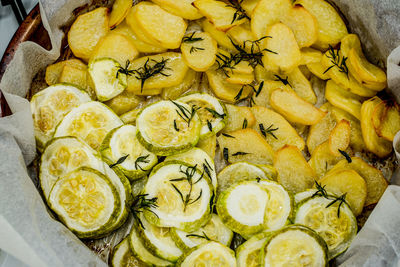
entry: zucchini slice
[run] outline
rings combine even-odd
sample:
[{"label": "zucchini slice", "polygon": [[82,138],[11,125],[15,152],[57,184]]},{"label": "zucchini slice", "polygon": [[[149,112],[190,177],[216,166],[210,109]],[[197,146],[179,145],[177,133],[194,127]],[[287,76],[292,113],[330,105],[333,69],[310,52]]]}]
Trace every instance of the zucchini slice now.
[{"label": "zucchini slice", "polygon": [[217,178],[215,169],[215,165],[213,160],[206,152],[199,148],[195,147],[190,150],[182,153],[169,156],[164,160],[166,161],[177,160],[185,162],[193,166],[197,166],[197,168],[209,178],[215,190],[217,187]]},{"label": "zucchini slice", "polygon": [[327,249],[326,243],[324,241],[316,232],[307,227],[296,225],[291,225],[280,230],[271,235],[266,243],[265,247],[261,251],[261,258],[262,262],[261,266],[294,266],[299,265],[304,266],[315,267],[328,266]]},{"label": "zucchini slice", "polygon": [[144,263],[134,256],[134,255],[130,250],[128,237],[124,239],[114,248],[111,260],[111,266],[114,267],[147,267],[147,264]]},{"label": "zucchini slice", "polygon": [[115,113],[105,105],[96,101],[92,101],[81,105],[79,107],[75,108],[68,113],[57,127],[55,131],[54,137],[69,136],[74,136],[80,138],[84,141],[91,147],[96,150],[98,149],[107,133],[115,128],[123,125],[123,123]]},{"label": "zucchini slice", "polygon": [[193,248],[184,254],[178,262],[176,266],[181,267],[204,266],[236,266],[236,262],[235,255],[234,251],[218,242],[211,241],[200,245]]},{"label": "zucchini slice", "polygon": [[94,89],[98,100],[103,102],[108,100],[116,96],[121,93],[126,89],[127,85],[127,75],[123,72],[120,71],[122,68],[120,64],[115,60],[110,58],[100,58],[89,62],[88,71],[90,75],[94,85]]},{"label": "zucchini slice", "polygon": [[196,231],[192,232],[185,232],[174,228],[171,233],[172,237],[177,245],[179,247],[183,250],[186,251],[194,247],[209,241],[215,241],[220,243],[226,246],[230,246],[233,236],[233,232],[227,227],[223,223],[219,216],[213,213],[211,218],[206,224]]},{"label": "zucchini slice", "polygon": [[121,170],[131,181],[145,176],[158,161],[157,156],[146,149],[140,144],[136,137],[136,127],[132,125],[124,125],[109,132],[105,138],[100,148],[101,155],[112,163],[122,162],[115,166]]},{"label": "zucchini slice", "polygon": [[36,138],[36,145],[41,152],[45,145],[52,137],[56,127],[66,114],[74,108],[84,103],[91,101],[90,97],[86,92],[68,84],[58,84],[45,88],[47,89],[42,90],[33,96],[30,102],[31,109],[33,118],[35,138]]},{"label": "zucchini slice", "polygon": [[262,232],[256,235],[255,235],[245,242],[239,246],[236,250],[236,258],[238,267],[259,267],[261,263],[261,252],[267,240],[272,234],[274,232]]},{"label": "zucchini slice", "polygon": [[233,231],[245,236],[249,236],[259,232],[266,228],[265,221],[268,205],[270,198],[269,191],[262,185],[255,180],[244,180],[246,181],[241,181],[234,184],[219,195],[216,206],[217,212],[224,224]]},{"label": "zucchini slice", "polygon": [[202,126],[200,134],[200,138],[202,139],[206,138],[211,135],[217,133],[225,127],[227,116],[227,112],[225,106],[221,101],[214,97],[208,94],[202,93],[194,93],[182,97],[176,100],[185,103],[193,107],[199,108],[197,114],[199,115]]},{"label": "zucchini slice", "polygon": [[348,205],[344,202],[342,203],[338,201],[333,204],[332,203],[336,198],[331,199],[320,196],[313,196],[315,197],[308,198],[299,203],[297,209],[295,220],[295,223],[301,224],[309,227],[314,230],[324,239],[328,246],[329,251],[328,254],[328,258],[332,259],[344,252],[349,247],[357,232],[357,223],[356,219]]},{"label": "zucchini slice", "polygon": [[119,197],[116,189],[108,178],[103,174],[97,170],[85,167],[81,167],[61,177],[54,185],[50,193],[49,200],[49,205],[54,212],[58,215],[61,221],[80,238],[98,238],[107,234],[114,222],[121,209]]},{"label": "zucchini slice", "polygon": [[148,266],[172,266],[174,265],[170,262],[155,256],[149,251],[147,250],[139,236],[138,231],[138,225],[134,224],[131,229],[131,231],[128,238],[129,242],[129,246],[131,251],[133,255]]},{"label": "zucchini slice", "polygon": [[296,194],[295,195],[294,197],[295,205],[297,205],[302,201],[313,196],[317,191],[316,189],[307,189],[306,191],[300,192]]},{"label": "zucchini slice", "polygon": [[171,228],[162,227],[158,227],[151,224],[146,220],[141,213],[140,218],[144,228],[138,226],[138,233],[145,247],[154,255],[167,261],[176,262],[182,254],[182,249],[178,248],[171,236]]},{"label": "zucchini slice", "polygon": [[138,130],[137,137],[140,143],[148,150],[157,155],[163,156],[167,156],[186,151],[198,143],[201,127],[201,122],[197,113],[197,110],[184,103],[176,101],[159,101],[144,108],[137,117],[136,124]]},{"label": "zucchini slice", "polygon": [[209,220],[211,216],[211,209],[213,197],[213,189],[210,181],[201,173],[197,167],[188,165],[189,164],[179,161],[168,161],[155,166],[149,177],[144,189],[144,194],[148,194],[149,198],[157,197],[157,207],[150,207],[152,208],[143,212],[149,223],[153,224],[160,227],[175,227],[181,230],[189,232],[197,230]]}]

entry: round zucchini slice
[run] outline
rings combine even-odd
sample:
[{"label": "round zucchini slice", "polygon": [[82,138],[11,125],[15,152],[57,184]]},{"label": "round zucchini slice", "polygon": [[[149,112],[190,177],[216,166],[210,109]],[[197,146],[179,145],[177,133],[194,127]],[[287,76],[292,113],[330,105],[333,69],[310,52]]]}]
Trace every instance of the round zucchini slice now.
[{"label": "round zucchini slice", "polygon": [[191,166],[186,163],[178,161],[168,161],[155,166],[149,177],[144,189],[144,194],[148,194],[149,198],[157,197],[157,206],[143,212],[145,216],[150,223],[160,227],[175,227],[181,230],[189,232],[197,230],[209,220],[211,216],[211,206],[213,197],[213,189],[210,181],[195,166]]},{"label": "round zucchini slice", "polygon": [[217,193],[218,195],[229,187],[233,184],[239,181],[255,179],[259,178],[264,179],[268,179],[269,177],[262,168],[256,165],[246,162],[238,162],[227,166],[219,173],[217,177],[218,183]]},{"label": "round zucchini slice", "polygon": [[36,142],[37,147],[41,152],[45,145],[52,137],[57,126],[68,112],[82,104],[91,101],[90,97],[86,92],[68,84],[58,84],[45,88],[47,89],[42,90],[33,96],[30,103],[33,119]]},{"label": "round zucchini slice", "polygon": [[165,161],[177,160],[185,162],[193,166],[195,166],[210,179],[212,184],[215,190],[217,187],[217,180],[214,161],[205,151],[199,148],[195,147],[188,151],[178,154],[166,157]]},{"label": "round zucchini slice", "polygon": [[327,249],[326,243],[324,241],[316,232],[307,227],[296,225],[291,225],[280,230],[271,235],[266,243],[265,247],[261,251],[261,258],[262,262],[261,266],[304,266],[315,267],[328,266]]},{"label": "round zucchini slice", "polygon": [[144,263],[134,256],[134,255],[131,251],[129,246],[129,242],[128,238],[125,238],[115,247],[112,255],[111,262],[111,266],[114,267],[147,267],[147,264]]},{"label": "round zucchini slice", "polygon": [[300,192],[296,194],[295,195],[294,197],[295,205],[297,205],[302,201],[313,196],[317,191],[316,189],[307,189],[306,191]]},{"label": "round zucchini slice", "polygon": [[133,255],[148,266],[172,266],[174,265],[170,262],[153,255],[144,245],[138,233],[138,225],[134,224],[131,229],[131,231],[128,238],[129,242],[129,246],[131,251]]},{"label": "round zucchini slice", "polygon": [[92,101],[81,105],[79,107],[75,108],[68,113],[57,127],[55,132],[54,137],[69,136],[74,136],[82,139],[91,147],[96,150],[98,149],[107,133],[115,128],[123,125],[123,124],[119,117],[110,109],[105,105],[96,101]]},{"label": "round zucchini slice", "polygon": [[201,125],[197,110],[186,104],[176,101],[159,101],[144,108],[139,114],[136,121],[136,125],[138,130],[137,137],[144,147],[157,155],[163,156],[167,156],[186,151],[195,146],[199,140]]},{"label": "round zucchini slice", "polygon": [[140,144],[136,137],[136,127],[132,125],[124,125],[113,130],[107,134],[100,148],[101,155],[112,163],[116,164],[115,167],[120,169],[131,181],[145,176],[158,161],[157,156],[146,149]]},{"label": "round zucchini slice", "polygon": [[320,196],[314,196],[314,197],[306,199],[299,203],[296,214],[295,223],[304,225],[314,230],[324,239],[328,246],[329,251],[328,254],[328,258],[332,259],[345,251],[349,247],[357,232],[357,223],[356,219],[348,205],[344,202],[340,202],[338,201],[334,203],[335,198],[330,199]]},{"label": "round zucchini slice", "polygon": [[211,241],[200,245],[193,248],[184,254],[178,262],[176,266],[181,267],[204,266],[208,267],[219,266],[236,266],[236,262],[235,255],[234,251],[218,242]]},{"label": "round zucchini slice", "polygon": [[50,193],[49,200],[49,206],[59,217],[64,224],[80,238],[98,238],[104,236],[110,228],[115,222],[116,218],[119,213],[121,208],[117,191],[109,179],[105,175],[94,169],[85,167],[81,167],[61,177],[54,185]]},{"label": "round zucchini slice", "polygon": [[181,102],[185,103],[197,109],[197,113],[199,116],[202,126],[200,133],[200,138],[203,139],[222,130],[225,126],[226,122],[227,112],[224,104],[216,98],[208,94],[202,93],[194,93],[182,97],[177,100]]},{"label": "round zucchini slice", "polygon": [[249,236],[259,232],[265,229],[265,218],[267,213],[267,209],[270,198],[269,191],[262,185],[255,180],[244,180],[246,181],[241,181],[234,184],[219,195],[216,206],[217,212],[224,224],[229,227],[232,231],[236,232],[243,236]]},{"label": "round zucchini slice", "polygon": [[263,232],[253,236],[248,240],[239,246],[236,250],[236,258],[238,267],[259,267],[261,263],[261,252],[269,236],[271,236],[273,232]]},{"label": "round zucchini slice", "polygon": [[171,234],[173,239],[177,245],[179,247],[183,250],[186,251],[194,247],[209,241],[215,241],[220,243],[226,246],[230,246],[233,236],[233,232],[227,227],[223,223],[219,216],[213,213],[211,218],[206,224],[196,231],[192,232],[186,232],[173,228]]},{"label": "round zucchini slice", "polygon": [[144,228],[138,226],[138,232],[141,239],[145,247],[154,255],[161,258],[175,263],[182,254],[182,249],[178,248],[171,236],[171,228],[162,227],[158,227],[151,224],[146,220],[141,213],[140,218]]},{"label": "round zucchini slice", "polygon": [[127,76],[124,72],[120,71],[122,68],[120,64],[115,60],[110,58],[100,58],[94,60],[89,63],[88,67],[88,71],[92,79],[94,85],[94,89],[98,100],[103,102],[108,100],[116,96],[121,93],[126,89],[127,85]]}]

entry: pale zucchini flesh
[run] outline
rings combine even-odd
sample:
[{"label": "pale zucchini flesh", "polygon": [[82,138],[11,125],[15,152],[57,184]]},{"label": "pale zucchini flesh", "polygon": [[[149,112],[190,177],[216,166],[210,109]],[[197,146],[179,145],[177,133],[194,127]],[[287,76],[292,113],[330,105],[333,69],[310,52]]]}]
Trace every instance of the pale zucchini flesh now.
[{"label": "pale zucchini flesh", "polygon": [[113,252],[111,260],[111,266],[114,267],[143,267],[147,266],[147,265],[134,256],[134,255],[130,249],[128,237],[122,240],[113,250]]}]

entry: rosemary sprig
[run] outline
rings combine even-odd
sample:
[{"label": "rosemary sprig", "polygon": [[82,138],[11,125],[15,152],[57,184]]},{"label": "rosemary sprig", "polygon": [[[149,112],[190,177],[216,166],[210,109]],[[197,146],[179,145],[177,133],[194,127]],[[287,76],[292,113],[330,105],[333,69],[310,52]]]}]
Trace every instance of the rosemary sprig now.
[{"label": "rosemary sprig", "polygon": [[289,83],[288,79],[288,76],[285,77],[287,78],[283,78],[278,75],[273,75],[277,78],[276,81],[280,81],[281,82],[285,85],[289,85],[292,89],[292,85]]},{"label": "rosemary sprig", "polygon": [[349,71],[346,62],[348,58],[343,56],[340,56],[339,49],[335,51],[335,50],[330,44],[327,57],[332,60],[331,61],[331,62],[333,65],[327,68],[324,72],[324,74],[328,72],[331,69],[336,66],[339,70],[340,72],[345,73],[348,78],[349,76]]},{"label": "rosemary sprig", "polygon": [[240,100],[244,89],[244,85],[243,85],[237,94],[234,98],[235,101],[239,101]]},{"label": "rosemary sprig", "polygon": [[321,196],[327,198],[328,198],[328,195],[326,190],[325,189],[325,185],[323,186],[316,181],[315,182],[316,187],[317,191],[310,197]]},{"label": "rosemary sprig", "polygon": [[235,12],[232,19],[231,24],[235,22],[236,21],[242,20],[242,19],[246,18],[250,20],[250,19],[247,15],[244,9],[240,5],[243,0],[240,1],[236,0],[229,0],[229,4],[225,5],[228,7],[231,7],[237,10]]},{"label": "rosemary sprig", "polygon": [[224,133],[221,134],[224,136],[230,138],[236,138],[234,136]]},{"label": "rosemary sprig", "polygon": [[351,158],[345,151],[338,149],[338,150],[346,159],[348,163],[352,163],[352,159]]},{"label": "rosemary sprig", "polygon": [[223,156],[226,162],[227,161],[228,163],[229,157],[229,149],[225,147],[224,149],[223,147]]},{"label": "rosemary sprig", "polygon": [[317,191],[310,197],[320,196],[325,198],[329,200],[333,200],[324,208],[328,208],[337,202],[339,202],[337,213],[337,216],[340,217],[340,209],[343,204],[343,203],[347,203],[345,199],[347,193],[345,193],[339,197],[337,197],[329,195],[328,194],[325,188],[325,185],[323,186],[316,181],[315,182],[316,187]]},{"label": "rosemary sprig", "polygon": [[230,70],[232,74],[233,70],[237,64],[235,60],[235,55],[231,53],[230,53],[228,57],[227,55],[220,53],[219,53],[216,55],[217,59],[216,61],[218,65],[218,69],[221,69],[227,77],[231,77],[229,75],[229,70]]},{"label": "rosemary sprig", "polygon": [[129,70],[130,62],[130,60],[128,59],[125,64],[125,67],[120,66],[117,71],[116,76],[117,80],[119,77],[119,75],[120,73],[129,76],[133,75],[135,71],[133,70]]},{"label": "rosemary sprig", "polygon": [[213,127],[210,121],[207,119],[207,126],[210,132],[214,131],[213,130]]},{"label": "rosemary sprig", "polygon": [[[167,70],[171,70],[170,68],[166,67],[166,63],[167,63],[169,59],[164,59],[163,57],[161,61],[157,61],[153,59],[148,58],[143,66],[138,68],[138,69],[133,70],[133,73],[136,73],[135,78],[139,80],[141,80],[141,93],[143,90],[144,84],[146,80],[158,74],[162,75],[163,76],[170,76],[170,74],[167,74],[162,71]],[[151,62],[155,63],[152,65],[149,63]]]},{"label": "rosemary sprig", "polygon": [[246,118],[245,118],[242,125],[242,129],[243,129],[247,128],[248,124],[248,122]]},{"label": "rosemary sprig", "polygon": [[138,157],[135,161],[135,168],[144,171],[140,165],[138,164],[143,163],[148,163],[151,161],[147,158],[151,155],[149,154],[145,155],[147,156],[142,156]]},{"label": "rosemary sprig", "polygon": [[346,199],[345,201],[346,195],[348,193],[345,193],[339,197],[334,198],[326,207],[327,208],[331,206],[337,202],[339,202],[337,213],[337,216],[339,219],[340,215],[340,209],[342,204],[347,202],[346,201]]},{"label": "rosemary sprig", "polygon": [[195,52],[202,50],[206,50],[204,48],[192,46],[190,49],[189,53],[190,52],[191,55],[194,51]]},{"label": "rosemary sprig", "polygon": [[179,129],[176,122],[176,119],[174,119],[174,128],[178,133],[179,131]]},{"label": "rosemary sprig", "polygon": [[192,43],[197,42],[205,39],[201,38],[202,37],[194,37],[194,34],[197,32],[192,32],[192,34],[188,36],[184,36],[182,39],[182,42],[187,43]]},{"label": "rosemary sprig", "polygon": [[274,131],[276,131],[280,128],[276,127],[278,128],[273,128],[273,124],[272,124],[266,129],[265,129],[263,124],[261,123],[260,122],[259,127],[260,131],[263,136],[266,137],[268,133],[270,135],[277,140],[278,139],[274,133]]},{"label": "rosemary sprig", "polygon": [[244,152],[238,151],[240,152],[237,152],[231,155],[234,156],[238,156],[250,154],[252,153]]},{"label": "rosemary sprig", "polygon": [[129,154],[126,155],[121,157],[114,163],[108,166],[111,168],[112,168],[118,165],[123,163],[129,156]]},{"label": "rosemary sprig", "polygon": [[198,109],[199,111],[200,107],[196,107],[195,105],[191,106],[191,110],[190,110],[184,106],[172,100],[169,100],[179,109],[175,111],[177,112],[177,113],[188,125],[189,128],[190,124],[190,123],[194,116],[197,111]]},{"label": "rosemary sprig", "polygon": [[206,234],[204,231],[202,231],[202,235],[194,234],[187,234],[186,237],[193,237],[207,239],[205,240],[211,241],[211,240]]},{"label": "rosemary sprig", "polygon": [[206,110],[211,113],[214,118],[219,118],[223,119],[227,116],[226,115],[225,113],[219,114],[216,110],[206,107],[205,108]]},{"label": "rosemary sprig", "polygon": [[256,88],[252,86],[253,91],[255,92],[255,96],[257,97],[261,92],[263,88],[264,84],[264,81],[260,81],[262,82],[260,83],[258,89],[254,89]]},{"label": "rosemary sprig", "polygon": [[204,160],[206,161],[202,164],[204,172],[207,174],[210,179],[211,179],[211,171],[213,171],[213,169],[207,160],[207,159]]},{"label": "rosemary sprig", "polygon": [[261,52],[265,50],[254,49],[254,47],[258,47],[253,45],[252,45],[250,53],[246,51],[246,40],[243,44],[243,46],[240,45],[235,43],[231,38],[230,40],[232,44],[236,49],[239,53],[234,55],[233,59],[235,63],[235,65],[241,62],[242,61],[247,61],[249,65],[253,67],[253,68],[258,65],[264,66],[262,61],[263,53]]},{"label": "rosemary sprig", "polygon": [[139,214],[146,210],[152,212],[155,216],[159,217],[158,216],[152,209],[153,209],[158,207],[157,202],[157,197],[151,198],[147,198],[148,194],[141,194],[134,197],[130,209],[134,218],[135,219],[136,219],[140,226],[144,229],[143,223],[142,222],[139,216]]}]

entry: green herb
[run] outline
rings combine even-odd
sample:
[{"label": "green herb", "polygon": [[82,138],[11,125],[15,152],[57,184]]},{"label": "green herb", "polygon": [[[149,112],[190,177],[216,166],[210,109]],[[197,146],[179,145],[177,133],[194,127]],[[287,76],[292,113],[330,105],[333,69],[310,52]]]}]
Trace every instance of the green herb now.
[{"label": "green herb", "polygon": [[227,161],[229,160],[229,152],[228,148],[225,147],[223,150],[223,156],[226,162]]},{"label": "green herb", "polygon": [[130,60],[128,59],[125,64],[125,67],[120,66],[117,71],[116,76],[117,80],[119,78],[119,74],[124,74],[128,76],[134,75],[132,74],[136,71],[132,70],[129,70],[130,62]]},{"label": "green herb", "polygon": [[332,60],[331,61],[331,62],[333,65],[327,68],[324,72],[324,74],[328,72],[331,69],[336,66],[339,70],[341,72],[346,74],[349,79],[349,71],[346,62],[348,58],[343,56],[341,58],[339,51],[340,50],[335,50],[330,44],[327,57]]},{"label": "green herb", "polygon": [[231,52],[229,56],[221,53],[219,53],[216,55],[217,59],[216,61],[218,65],[218,69],[221,69],[227,77],[230,77],[228,71],[230,70],[232,74],[235,65],[237,64],[235,61],[235,57]]},{"label": "green herb", "polygon": [[148,163],[151,161],[147,158],[151,155],[149,154],[145,155],[147,156],[142,156],[138,157],[135,161],[135,168],[144,171],[140,165],[138,164],[143,163]]},{"label": "green herb", "polygon": [[226,115],[225,113],[220,114],[216,111],[213,109],[206,107],[205,108],[206,110],[211,113],[214,118],[219,118],[223,119],[227,116]]},{"label": "green herb", "polygon": [[331,206],[337,202],[339,203],[337,212],[337,216],[339,219],[340,215],[340,209],[342,204],[347,202],[346,201],[346,199],[345,201],[346,195],[348,193],[345,193],[339,197],[335,198],[334,199],[333,201],[329,203],[326,207],[327,208]]},{"label": "green herb", "polygon": [[259,183],[261,179],[262,178],[258,177],[256,179],[257,183]]},{"label": "green herb", "polygon": [[348,163],[352,163],[352,159],[351,158],[345,151],[338,149],[338,150],[346,159]]},{"label": "green herb", "polygon": [[241,98],[243,92],[244,86],[242,86],[238,93],[234,98],[234,100],[239,101]]},{"label": "green herb", "polygon": [[211,240],[206,234],[204,231],[202,231],[203,235],[193,234],[187,234],[186,237],[192,237],[201,238],[205,239],[209,241]]},{"label": "green herb", "polygon": [[176,110],[177,114],[188,124],[188,128],[190,125],[190,123],[193,118],[195,114],[200,108],[196,107],[195,105],[191,106],[191,110],[190,110],[184,106],[172,100],[169,100],[180,110]]},{"label": "green herb", "polygon": [[337,213],[337,217],[340,217],[340,209],[344,202],[345,204],[346,202],[346,200],[345,200],[347,192],[339,197],[335,197],[330,195],[329,196],[325,188],[325,185],[323,186],[316,181],[315,182],[316,187],[317,191],[310,197],[313,197],[318,196],[323,197],[329,200],[333,200],[324,208],[328,208],[337,202],[339,203]]},{"label": "green herb", "polygon": [[207,119],[207,125],[210,132],[212,132],[213,128],[213,127],[210,121]]},{"label": "green herb", "polygon": [[114,163],[108,166],[111,168],[112,168],[120,164],[121,164],[128,158],[129,154],[126,155],[121,157],[117,160],[118,161]]},{"label": "green herb", "polygon": [[205,163],[201,164],[203,165],[203,169],[206,174],[207,174],[210,179],[211,179],[211,171],[213,171],[213,169],[206,159],[205,158]]},{"label": "green herb", "polygon": [[[141,80],[141,93],[143,90],[144,84],[146,80],[158,74],[162,75],[163,76],[170,76],[170,74],[167,74],[162,71],[167,70],[171,70],[170,68],[166,67],[166,63],[167,63],[169,59],[164,59],[163,57],[161,61],[159,61],[159,62],[153,59],[148,58],[143,66],[133,71],[133,73],[137,74],[135,76],[136,79]],[[152,65],[149,63],[151,62],[155,63]]]},{"label": "green herb", "polygon": [[231,155],[234,156],[238,156],[250,154],[252,153],[242,152],[237,152]]},{"label": "green herb", "polygon": [[179,131],[179,129],[176,122],[176,119],[174,119],[174,128],[178,133]]},{"label": "green herb", "polygon": [[159,217],[158,216],[152,209],[154,209],[158,207],[157,202],[157,197],[151,198],[147,198],[148,194],[141,194],[134,197],[130,209],[134,218],[135,219],[136,219],[140,226],[144,229],[143,223],[142,222],[139,217],[139,214],[146,210],[152,212],[155,216]]},{"label": "green herb", "polygon": [[281,82],[285,85],[290,85],[288,86],[292,87],[288,80],[288,76],[287,75],[285,79],[280,77],[279,75],[273,75],[277,78],[276,81],[280,81]]},{"label": "green herb", "polygon": [[199,37],[194,37],[194,34],[197,32],[191,32],[193,33],[189,36],[184,36],[182,40],[182,42],[187,43],[193,43],[199,41],[204,40],[203,38]]},{"label": "green herb", "polygon": [[325,189],[325,185],[323,186],[316,181],[315,182],[316,187],[317,191],[310,197],[321,196],[327,198],[328,198],[328,195],[326,190]]},{"label": "green herb", "polygon": [[227,7],[231,7],[235,9],[237,9],[236,10],[233,16],[231,23],[232,24],[236,21],[242,20],[242,19],[246,18],[250,20],[250,19],[247,15],[244,9],[240,5],[243,0],[240,1],[236,0],[229,0],[229,4],[226,5]]},{"label": "green herb", "polygon": [[251,107],[256,104],[252,96],[249,98],[249,106]]},{"label": "green herb", "polygon": [[266,129],[265,129],[263,124],[261,123],[260,122],[259,127],[260,131],[263,136],[266,137],[268,133],[270,135],[277,140],[278,139],[274,133],[274,131],[276,131],[280,128],[276,127],[278,128],[273,128],[273,124],[272,124]]},{"label": "green herb", "polygon": [[265,51],[263,50],[258,50],[260,49],[253,50],[253,45],[251,51],[249,52],[246,51],[246,42],[243,43],[243,46],[240,45],[235,43],[231,38],[230,40],[232,44],[236,49],[239,53],[234,55],[234,59],[235,65],[241,62],[242,61],[247,61],[250,66],[255,67],[258,65],[264,66],[262,60],[263,55],[262,51]]},{"label": "green herb", "polygon": [[236,138],[234,136],[224,133],[221,134],[224,136],[230,138]]},{"label": "green herb", "polygon": [[204,48],[192,46],[189,52],[190,52],[190,54],[194,52],[196,52],[202,50],[206,50]]},{"label": "green herb", "polygon": [[248,124],[248,122],[246,118],[245,118],[242,125],[242,129],[243,129],[247,128]]},{"label": "green herb", "polygon": [[259,85],[258,89],[257,90],[252,86],[254,93],[255,91],[255,96],[257,97],[261,92],[263,88],[264,84],[264,81],[262,81]]}]

